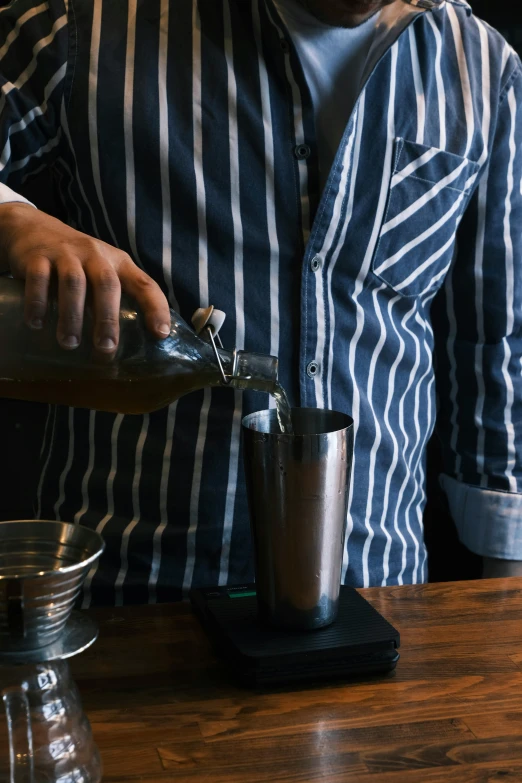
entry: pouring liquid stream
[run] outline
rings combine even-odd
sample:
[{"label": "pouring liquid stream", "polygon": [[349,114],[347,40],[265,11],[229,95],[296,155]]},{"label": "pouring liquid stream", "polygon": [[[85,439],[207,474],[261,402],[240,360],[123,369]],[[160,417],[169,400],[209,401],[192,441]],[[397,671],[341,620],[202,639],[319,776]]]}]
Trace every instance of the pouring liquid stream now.
[{"label": "pouring liquid stream", "polygon": [[292,435],[294,434],[291,412],[291,408],[288,399],[287,395],[283,387],[278,382],[275,386],[274,390],[271,394],[275,400],[276,404],[277,417],[281,433]]}]

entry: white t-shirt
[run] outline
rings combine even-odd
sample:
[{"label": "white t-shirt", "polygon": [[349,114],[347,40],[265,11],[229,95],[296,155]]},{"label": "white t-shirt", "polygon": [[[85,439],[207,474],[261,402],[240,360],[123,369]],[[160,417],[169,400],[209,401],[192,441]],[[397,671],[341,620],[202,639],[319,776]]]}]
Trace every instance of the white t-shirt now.
[{"label": "white t-shirt", "polygon": [[296,48],[312,98],[315,114],[321,182],[324,187],[347,124],[359,94],[364,67],[373,39],[378,18],[378,13],[356,28],[333,27],[320,22],[297,0],[273,0]]}]

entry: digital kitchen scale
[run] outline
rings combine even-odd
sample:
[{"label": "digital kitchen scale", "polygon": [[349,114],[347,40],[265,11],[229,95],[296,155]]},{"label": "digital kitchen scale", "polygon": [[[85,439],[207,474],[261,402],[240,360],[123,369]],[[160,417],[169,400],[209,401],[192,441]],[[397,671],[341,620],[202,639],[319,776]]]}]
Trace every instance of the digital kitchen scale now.
[{"label": "digital kitchen scale", "polygon": [[235,679],[245,686],[257,686],[283,684],[298,681],[343,678],[357,675],[392,671],[399,658],[400,637],[398,631],[389,623],[352,587],[341,586],[339,612],[335,623],[323,629],[308,631],[287,631],[277,629],[263,623],[258,618],[255,585],[244,585],[230,588],[198,589],[191,591],[190,598],[193,608],[220,657],[225,661]]}]

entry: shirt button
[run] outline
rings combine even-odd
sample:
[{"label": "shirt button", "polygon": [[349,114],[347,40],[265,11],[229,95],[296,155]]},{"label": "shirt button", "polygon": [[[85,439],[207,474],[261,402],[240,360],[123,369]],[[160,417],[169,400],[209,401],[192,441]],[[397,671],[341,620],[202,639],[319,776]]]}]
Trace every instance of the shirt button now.
[{"label": "shirt button", "polygon": [[312,259],[310,263],[311,269],[314,272],[316,272],[321,268],[322,264],[322,260],[319,255],[315,255]]},{"label": "shirt button", "polygon": [[290,47],[289,43],[285,38],[281,39],[280,44],[281,48],[284,53],[288,53],[290,51]]},{"label": "shirt button", "polygon": [[295,157],[299,160],[303,160],[309,158],[311,154],[311,147],[305,144],[300,144],[295,147],[294,150]]},{"label": "shirt button", "polygon": [[319,371],[319,366],[318,362],[314,361],[313,361],[308,364],[308,365],[306,370],[307,374],[310,378],[314,378],[318,375]]}]

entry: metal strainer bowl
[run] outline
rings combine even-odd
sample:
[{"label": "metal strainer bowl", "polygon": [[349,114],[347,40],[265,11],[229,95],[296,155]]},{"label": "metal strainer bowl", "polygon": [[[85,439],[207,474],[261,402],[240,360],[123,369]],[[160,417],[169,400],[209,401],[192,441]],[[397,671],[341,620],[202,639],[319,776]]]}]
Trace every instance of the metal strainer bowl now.
[{"label": "metal strainer bowl", "polygon": [[100,534],[85,527],[54,521],[32,520],[0,522],[0,652],[13,652],[40,649],[56,641],[63,631],[89,569],[105,548]]}]

